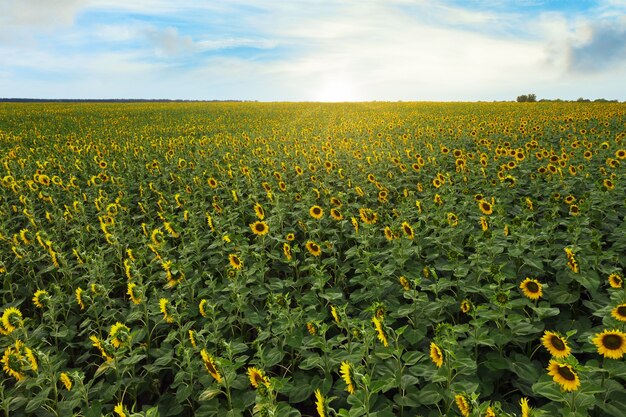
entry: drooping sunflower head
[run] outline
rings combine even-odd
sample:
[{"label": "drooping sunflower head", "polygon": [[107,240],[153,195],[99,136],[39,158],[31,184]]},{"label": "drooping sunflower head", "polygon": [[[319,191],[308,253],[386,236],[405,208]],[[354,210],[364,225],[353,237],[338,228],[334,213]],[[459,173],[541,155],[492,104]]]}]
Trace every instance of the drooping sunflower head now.
[{"label": "drooping sunflower head", "polygon": [[611,274],[610,274],[608,278],[609,284],[612,288],[619,289],[617,288],[622,288],[623,284],[623,279],[620,274],[615,273]]},{"label": "drooping sunflower head", "polygon": [[34,305],[39,308],[43,308],[47,305],[50,300],[50,296],[48,292],[45,290],[37,290],[34,294],[33,298],[32,299]]},{"label": "drooping sunflower head", "polygon": [[72,387],[72,380],[70,376],[67,373],[63,372],[60,375],[59,380],[65,387],[67,391],[70,391]]},{"label": "drooping sunflower head", "polygon": [[342,378],[346,384],[346,389],[348,393],[353,394],[355,391],[354,374],[352,366],[348,361],[343,361],[340,366],[340,373]]},{"label": "drooping sunflower head", "polygon": [[444,357],[443,352],[439,346],[438,346],[433,342],[431,342],[430,347],[430,357],[434,364],[439,368],[443,365]]},{"label": "drooping sunflower head", "polygon": [[520,285],[520,289],[522,289],[523,294],[528,298],[532,300],[537,300],[542,297],[543,293],[542,292],[542,285],[539,281],[527,277]]},{"label": "drooping sunflower head", "polygon": [[404,291],[408,291],[411,289],[411,285],[409,280],[404,276],[400,276],[399,278],[399,282],[402,287]]},{"label": "drooping sunflower head", "polygon": [[255,214],[256,216],[259,220],[263,220],[265,217],[265,212],[262,206],[258,203],[256,203],[254,207]]},{"label": "drooping sunflower head", "polygon": [[269,385],[269,380],[262,371],[257,368],[253,367],[249,367],[247,372],[249,379],[250,383],[254,388],[258,388],[263,385],[265,386]]},{"label": "drooping sunflower head", "polygon": [[556,333],[546,330],[543,337],[540,339],[543,345],[549,352],[553,357],[558,358],[564,358],[568,356],[571,352],[571,350],[567,343],[565,339]]},{"label": "drooping sunflower head", "polygon": [[109,337],[112,345],[116,348],[118,348],[130,342],[131,339],[130,330],[127,326],[117,321],[116,324],[112,325],[110,330]]},{"label": "drooping sunflower head", "polygon": [[220,373],[217,368],[216,363],[212,355],[210,355],[205,349],[201,349],[201,356],[205,367],[207,371],[218,383],[222,383],[222,377]]},{"label": "drooping sunflower head", "polygon": [[321,219],[323,216],[323,210],[320,206],[316,205],[312,205],[314,206],[310,207],[309,212],[310,216],[314,218],[315,219]]},{"label": "drooping sunflower head", "polygon": [[385,226],[384,231],[385,239],[386,237],[387,241],[392,241],[394,238],[394,234],[390,227],[389,226]]},{"label": "drooping sunflower head", "polygon": [[315,402],[316,406],[316,410],[319,416],[320,417],[327,417],[326,407],[326,400],[319,389],[315,389],[315,396],[316,400]]},{"label": "drooping sunflower head", "polygon": [[243,262],[240,257],[236,254],[229,254],[229,262],[232,268],[238,270],[242,269],[243,265]]},{"label": "drooping sunflower head", "polygon": [[604,330],[603,332],[596,334],[592,341],[596,346],[599,354],[611,359],[621,359],[626,353],[626,334],[618,330]]},{"label": "drooping sunflower head", "polygon": [[626,322],[626,302],[625,304],[621,304],[617,306],[612,310],[611,315],[617,320],[622,322]]},{"label": "drooping sunflower head", "polygon": [[455,401],[457,406],[463,417],[469,417],[472,411],[470,402],[469,402],[466,394],[456,394],[455,397]]},{"label": "drooping sunflower head", "polygon": [[2,325],[7,333],[11,333],[23,325],[22,314],[20,310],[14,307],[9,307],[5,309],[5,310],[2,316]]},{"label": "drooping sunflower head", "polygon": [[331,304],[330,311],[331,309],[331,314],[335,323],[339,324],[340,322],[340,317],[337,309],[336,306],[332,305]]},{"label": "drooping sunflower head", "polygon": [[267,224],[263,221],[255,221],[255,222],[249,225],[253,233],[258,236],[262,236],[268,233],[269,232],[269,228]]},{"label": "drooping sunflower head", "polygon": [[386,347],[388,346],[388,340],[387,335],[382,323],[382,320],[375,316],[374,315],[371,320],[374,325],[377,335],[378,340]]},{"label": "drooping sunflower head", "polygon": [[528,398],[524,397],[523,396],[520,400],[521,413],[521,417],[530,417],[531,415],[532,407],[529,406],[528,402]]}]

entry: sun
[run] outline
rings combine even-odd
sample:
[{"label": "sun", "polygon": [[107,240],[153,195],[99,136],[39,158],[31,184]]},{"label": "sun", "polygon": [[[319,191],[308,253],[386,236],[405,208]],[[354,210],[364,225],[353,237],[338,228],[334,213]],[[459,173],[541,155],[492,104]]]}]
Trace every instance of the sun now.
[{"label": "sun", "polygon": [[312,92],[312,97],[313,101],[328,102],[344,102],[359,101],[361,100],[359,92],[356,86],[349,76],[342,74],[336,74],[323,77]]}]

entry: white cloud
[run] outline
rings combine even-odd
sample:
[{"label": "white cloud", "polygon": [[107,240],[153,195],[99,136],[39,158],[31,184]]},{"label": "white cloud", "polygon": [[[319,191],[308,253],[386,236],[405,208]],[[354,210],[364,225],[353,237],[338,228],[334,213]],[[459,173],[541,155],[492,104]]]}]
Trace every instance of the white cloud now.
[{"label": "white cloud", "polygon": [[[307,1],[275,2],[268,0],[243,0],[232,2],[209,3],[196,0],[170,1],[83,0],[55,1],[24,0],[20,3],[0,0],[7,12],[0,22],[10,20],[13,29],[0,29],[0,53],[10,64],[0,78],[3,95],[24,96],[23,91],[58,97],[71,91],[84,97],[221,98],[276,100],[411,100],[471,100],[512,99],[522,93],[535,92],[540,96],[565,97],[564,92],[584,88],[597,90],[596,96],[608,96],[608,91],[625,99],[626,87],[609,86],[621,72],[622,54],[601,55],[614,66],[573,73],[574,63],[594,64],[604,48],[608,33],[614,41],[621,40],[623,26],[597,23],[601,16],[617,23],[626,6],[623,1],[606,0],[587,17],[550,13],[530,17],[523,15],[451,6],[442,1],[408,0],[325,0],[312,5]],[[76,17],[85,10],[128,11],[158,18],[97,25],[89,28],[75,27]],[[33,42],[19,44],[15,34],[48,30],[58,50],[47,50]],[[22,78],[19,69],[31,69],[60,78],[60,82],[52,83]],[[213,20],[222,15],[225,32],[206,30],[196,24],[209,14]],[[269,50],[281,46],[281,50],[266,54],[262,61],[255,55],[224,51],[242,47]],[[484,6],[492,5],[499,0],[484,0]],[[63,46],[72,46],[72,52],[63,52]],[[247,12],[235,13],[242,5]],[[186,22],[196,25],[189,31]]]}]

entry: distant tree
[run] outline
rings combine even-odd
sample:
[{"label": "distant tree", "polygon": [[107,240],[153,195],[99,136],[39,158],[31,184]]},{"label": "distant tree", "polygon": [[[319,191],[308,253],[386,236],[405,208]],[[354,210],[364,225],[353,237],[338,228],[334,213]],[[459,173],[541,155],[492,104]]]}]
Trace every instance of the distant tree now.
[{"label": "distant tree", "polygon": [[534,94],[529,94],[525,95],[521,95],[517,97],[517,102],[536,102],[537,100],[536,95]]},{"label": "distant tree", "polygon": [[582,97],[580,97],[575,101],[580,102],[590,102],[590,99],[586,99]]}]

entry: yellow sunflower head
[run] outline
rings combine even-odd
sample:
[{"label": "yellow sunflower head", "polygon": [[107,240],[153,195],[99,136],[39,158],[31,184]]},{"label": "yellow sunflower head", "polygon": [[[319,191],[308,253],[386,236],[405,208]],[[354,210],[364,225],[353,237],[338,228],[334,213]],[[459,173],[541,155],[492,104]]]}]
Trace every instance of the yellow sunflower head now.
[{"label": "yellow sunflower head", "polygon": [[542,285],[539,281],[527,277],[520,285],[520,289],[522,289],[523,294],[528,298],[532,300],[537,300],[542,297],[543,293],[542,292]]},{"label": "yellow sunflower head", "polygon": [[439,368],[443,365],[444,357],[443,352],[439,346],[438,346],[433,342],[431,342],[430,347],[430,357],[434,364]]},{"label": "yellow sunflower head", "polygon": [[611,311],[611,315],[617,320],[622,322],[626,322],[626,303],[618,305]]},{"label": "yellow sunflower head", "polygon": [[608,279],[610,287],[615,288],[615,289],[622,288],[623,284],[623,279],[620,274],[614,273],[610,275],[609,275]]},{"label": "yellow sunflower head", "polygon": [[558,358],[564,358],[568,356],[571,352],[571,350],[567,343],[565,339],[556,333],[549,331],[545,331],[544,336],[540,339],[543,345],[549,352],[553,357]]},{"label": "yellow sunflower head", "polygon": [[257,221],[249,225],[252,231],[255,235],[260,236],[266,235],[269,231],[269,228],[267,224],[263,221]]},{"label": "yellow sunflower head", "polygon": [[548,368],[548,375],[552,376],[554,381],[558,383],[564,391],[576,391],[580,386],[580,380],[578,376],[570,364],[560,363],[554,360],[550,360]]},{"label": "yellow sunflower head", "polygon": [[618,330],[604,330],[603,332],[596,334],[592,341],[596,346],[599,354],[600,354],[607,358],[614,359],[621,359],[626,352],[626,334]]},{"label": "yellow sunflower head", "polygon": [[310,216],[314,218],[315,219],[321,219],[323,216],[323,210],[320,206],[316,205],[312,205],[314,206],[310,207],[309,212]]}]

